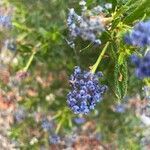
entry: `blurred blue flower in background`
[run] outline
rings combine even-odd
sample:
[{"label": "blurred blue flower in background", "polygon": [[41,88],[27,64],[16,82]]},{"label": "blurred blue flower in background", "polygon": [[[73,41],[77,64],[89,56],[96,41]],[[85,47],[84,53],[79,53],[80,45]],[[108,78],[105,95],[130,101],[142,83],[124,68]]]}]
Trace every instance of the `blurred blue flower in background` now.
[{"label": "blurred blue flower in background", "polygon": [[57,135],[53,135],[49,136],[49,142],[52,144],[58,144],[60,141],[60,137]]},{"label": "blurred blue flower in background", "polygon": [[21,108],[18,108],[16,112],[14,113],[14,117],[16,121],[20,123],[21,122],[25,119],[27,114],[26,113],[24,108],[23,107],[19,107]]},{"label": "blurred blue flower in background", "polygon": [[74,122],[77,124],[81,124],[85,123],[86,119],[82,117],[77,117],[79,118],[74,118]]},{"label": "blurred blue flower in background", "polygon": [[141,79],[150,77],[150,52],[146,52],[148,53],[142,58],[137,57],[139,56],[134,55],[131,57],[131,61],[133,62],[136,67],[136,71],[135,72],[137,77]]},{"label": "blurred blue flower in background", "polygon": [[140,22],[136,24],[131,32],[126,34],[125,39],[125,41],[127,44],[139,47],[143,47],[148,46],[150,45],[150,21],[145,21],[147,22]]},{"label": "blurred blue flower in background", "polygon": [[46,119],[43,119],[42,122],[41,127],[42,127],[44,131],[49,131],[52,127],[53,129],[53,124]]},{"label": "blurred blue flower in background", "polygon": [[124,104],[117,104],[115,107],[114,111],[118,113],[124,113],[126,109]]},{"label": "blurred blue flower in background", "polygon": [[12,23],[11,20],[11,16],[7,16],[3,15],[4,16],[0,15],[0,27],[11,28]]},{"label": "blurred blue flower in background", "polygon": [[[69,11],[67,21],[67,25],[69,29],[71,37],[74,39],[77,37],[81,37],[84,40],[88,40],[92,42],[97,45],[101,44],[100,38],[99,40],[97,37],[98,35],[102,35],[100,34],[105,30],[104,25],[103,18],[104,17],[100,16],[100,12],[101,14],[103,10],[103,7],[99,6],[92,8],[94,9],[88,10],[86,8],[86,3],[85,1],[81,1],[80,4],[82,7],[82,11],[81,16],[76,13],[74,9],[74,8],[69,9]],[[87,15],[88,13],[89,15],[89,16]]]}]

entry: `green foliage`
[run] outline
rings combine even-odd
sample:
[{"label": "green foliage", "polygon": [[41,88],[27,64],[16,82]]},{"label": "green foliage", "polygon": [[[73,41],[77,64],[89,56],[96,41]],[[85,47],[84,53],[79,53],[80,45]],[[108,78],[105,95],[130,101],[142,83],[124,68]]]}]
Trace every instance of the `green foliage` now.
[{"label": "green foliage", "polygon": [[[96,131],[100,131],[104,138],[104,142],[115,142],[119,150],[130,149],[140,150],[139,139],[134,135],[140,130],[138,118],[130,112],[123,114],[119,114],[111,110],[111,107],[119,102],[123,102],[125,97],[130,94],[133,95],[138,91],[140,91],[140,87],[143,83],[135,78],[133,74],[133,70],[129,68],[130,64],[127,59],[132,53],[137,52],[135,49],[124,44],[123,39],[124,33],[129,30],[134,23],[142,19],[148,19],[150,16],[150,5],[149,0],[110,0],[113,6],[112,10],[110,12],[112,19],[109,29],[101,35],[102,43],[99,47],[94,47],[94,45],[90,43],[78,38],[75,42],[77,46],[74,51],[67,45],[68,35],[66,20],[68,9],[69,8],[73,7],[79,11],[78,1],[60,0],[19,0],[7,0],[6,4],[10,4],[16,9],[13,18],[13,29],[11,33],[17,44],[17,50],[16,55],[19,59],[19,65],[14,65],[10,64],[14,72],[21,70],[27,71],[30,73],[30,77],[21,84],[19,88],[24,92],[29,88],[34,89],[36,94],[35,95],[22,93],[23,100],[19,102],[19,105],[24,106],[28,112],[32,113],[40,110],[47,115],[50,113],[53,117],[56,123],[55,133],[65,134],[70,131],[75,126],[71,119],[76,116],[68,108],[66,104],[66,96],[69,90],[69,86],[67,80],[72,71],[74,66],[78,64],[85,68],[92,66],[93,74],[96,70],[104,72],[104,77],[102,82],[108,85],[109,89],[104,101],[97,107],[98,117],[94,111],[87,117],[91,120],[98,120],[97,122]],[[48,145],[48,135],[42,131],[40,123],[35,122],[32,117],[28,117],[21,123],[12,127],[11,132],[11,139],[17,139],[21,145],[21,149],[38,149],[40,145]],[[35,128],[42,133],[37,144],[31,145],[29,141],[35,136],[29,133],[30,131]],[[104,4],[106,0],[87,0],[87,6],[90,7],[100,4]],[[47,101],[45,97],[50,95],[50,94],[55,96],[54,100]],[[5,36],[0,34],[0,39]],[[9,89],[6,85],[5,89]]]},{"label": "green foliage", "polygon": [[133,12],[132,10],[128,15],[128,17],[126,17],[124,21],[126,22],[124,23],[127,23],[134,22],[134,21],[142,19],[144,16],[144,20],[145,18],[149,18],[150,16],[150,5],[149,0],[141,0],[137,1],[137,2],[135,6],[136,7],[132,7],[135,8]]},{"label": "green foliage", "polygon": [[123,88],[121,89],[122,91],[122,97],[125,97],[127,95],[127,91],[128,79],[128,73],[127,62],[125,59],[122,65],[121,71],[122,77],[122,84],[121,82],[122,86],[121,87]]}]

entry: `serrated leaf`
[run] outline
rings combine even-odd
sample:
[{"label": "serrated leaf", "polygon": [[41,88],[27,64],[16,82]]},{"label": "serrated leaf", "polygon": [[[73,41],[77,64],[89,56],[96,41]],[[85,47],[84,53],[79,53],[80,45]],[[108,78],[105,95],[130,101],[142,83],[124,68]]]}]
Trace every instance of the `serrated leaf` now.
[{"label": "serrated leaf", "polygon": [[122,75],[122,80],[121,87],[122,97],[126,96],[127,92],[127,87],[128,77],[128,73],[127,62],[124,58],[124,61],[122,65],[121,71]]}]

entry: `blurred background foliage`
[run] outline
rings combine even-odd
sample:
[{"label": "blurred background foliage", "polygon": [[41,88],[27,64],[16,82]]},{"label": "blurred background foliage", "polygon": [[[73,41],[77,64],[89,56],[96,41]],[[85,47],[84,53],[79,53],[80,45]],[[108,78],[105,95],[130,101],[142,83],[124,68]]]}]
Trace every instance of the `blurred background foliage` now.
[{"label": "blurred background foliage", "polygon": [[[72,113],[67,106],[66,101],[66,95],[69,90],[68,78],[72,71],[74,66],[79,65],[84,68],[87,69],[94,64],[102,48],[108,40],[112,43],[109,47],[107,52],[98,69],[104,73],[104,77],[102,82],[108,85],[109,89],[104,99],[91,114],[85,117],[88,121],[95,120],[96,122],[96,132],[101,133],[103,143],[114,143],[118,145],[118,149],[140,149],[139,141],[140,137],[134,135],[141,130],[139,120],[129,108],[124,114],[112,111],[111,106],[117,103],[117,99],[114,92],[114,73],[115,61],[126,61],[130,67],[128,71],[130,77],[128,81],[128,93],[130,96],[141,92],[142,81],[140,81],[134,76],[132,67],[128,60],[128,56],[133,52],[131,51],[124,50],[128,48],[123,46],[122,35],[128,30],[124,26],[129,26],[142,19],[146,19],[150,17],[150,5],[149,0],[110,0],[113,6],[112,10],[110,10],[114,17],[112,24],[112,30],[104,33],[101,38],[103,43],[100,47],[96,47],[88,42],[79,38],[75,41],[76,45],[76,50],[77,56],[67,43],[69,40],[69,36],[66,23],[68,9],[74,7],[80,14],[80,8],[77,0],[9,0],[5,0],[5,5],[13,7],[14,11],[12,15],[13,17],[13,27],[9,34],[16,44],[16,50],[12,52],[19,62],[12,65],[10,61],[10,69],[12,74],[24,68],[29,72],[29,77],[23,81],[19,88],[20,94],[22,98],[18,101],[19,107],[25,107],[27,112],[33,113],[39,111],[46,116],[50,114],[50,116],[54,116],[56,124],[56,132],[63,135],[71,131],[75,125],[72,121],[73,118],[78,116]],[[38,144],[33,145],[29,145],[30,141],[34,134],[31,134],[31,129],[33,132],[36,128],[40,133],[41,131],[40,123],[36,123],[33,117],[29,116],[23,122],[16,124],[12,127],[11,136],[14,139],[18,140],[21,144],[23,149],[38,149],[39,145],[45,144],[48,135],[45,133],[41,134]],[[89,8],[101,4],[108,2],[103,0],[87,0],[87,4]],[[28,64],[30,57],[33,56],[33,60],[29,67]],[[118,40],[122,43],[119,46],[116,44]],[[123,103],[126,99],[122,99]],[[113,51],[115,55],[113,58]],[[8,86],[6,89],[9,90]]]}]

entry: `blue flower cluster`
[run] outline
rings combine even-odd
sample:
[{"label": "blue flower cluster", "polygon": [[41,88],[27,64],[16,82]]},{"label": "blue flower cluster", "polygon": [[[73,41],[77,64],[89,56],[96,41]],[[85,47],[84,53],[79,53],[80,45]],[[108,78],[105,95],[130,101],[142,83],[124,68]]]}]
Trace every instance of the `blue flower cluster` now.
[{"label": "blue flower cluster", "polygon": [[102,96],[105,91],[106,91],[107,87],[107,86],[99,84],[99,78],[102,77],[102,73],[100,72],[96,73],[98,74],[93,74],[93,73],[86,71],[82,71],[79,66],[75,67],[74,73],[71,75],[70,79],[70,83],[72,87],[72,91],[68,93],[67,98],[67,102],[69,106],[75,114],[86,114],[90,112],[90,110],[94,109],[97,102],[99,102],[102,100]]},{"label": "blue flower cluster", "polygon": [[135,25],[132,31],[125,36],[125,42],[129,44],[134,46],[141,47],[149,46],[150,44],[150,21],[145,21],[147,22],[140,22]]},{"label": "blue flower cluster", "polygon": [[18,108],[14,114],[14,118],[16,122],[20,123],[21,122],[25,119],[27,115],[25,109],[23,107],[19,107],[21,108]]},{"label": "blue flower cluster", "polygon": [[0,27],[10,28],[11,26],[11,17],[9,16],[0,16]]},{"label": "blue flower cluster", "polygon": [[71,37],[74,39],[77,37],[81,37],[84,40],[88,40],[98,45],[102,43],[101,42],[97,37],[99,35],[105,30],[104,27],[105,26],[103,20],[103,16],[99,14],[104,10],[103,7],[99,6],[95,7],[91,10],[87,10],[86,3],[85,1],[81,1],[80,4],[81,6],[82,4],[82,11],[81,16],[77,14],[73,8],[70,9],[69,12],[67,20],[67,24],[70,32]]},{"label": "blue flower cluster", "polygon": [[59,136],[54,134],[55,135],[49,136],[49,142],[52,144],[58,144],[60,141],[60,137]]},{"label": "blue flower cluster", "polygon": [[131,57],[131,61],[135,64],[136,68],[136,72],[135,70],[136,73],[136,76],[141,79],[145,78],[149,78],[150,76],[150,52],[149,52],[142,58],[137,57],[139,56],[133,55]]},{"label": "blue flower cluster", "polygon": [[53,124],[46,119],[43,119],[42,122],[41,126],[45,132],[51,130],[49,129],[53,128]]}]

